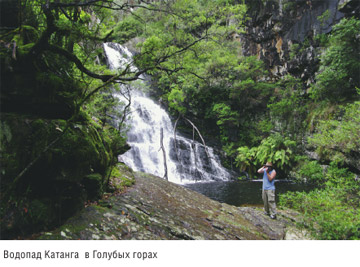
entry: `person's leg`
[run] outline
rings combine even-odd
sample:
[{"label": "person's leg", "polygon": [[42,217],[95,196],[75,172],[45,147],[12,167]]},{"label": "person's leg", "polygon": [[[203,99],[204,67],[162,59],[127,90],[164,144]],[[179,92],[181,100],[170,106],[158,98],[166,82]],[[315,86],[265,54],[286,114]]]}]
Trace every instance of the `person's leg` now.
[{"label": "person's leg", "polygon": [[275,194],[275,190],[268,190],[267,192],[268,206],[269,204],[270,215],[272,218],[276,218],[276,209]]},{"label": "person's leg", "polygon": [[262,190],[262,197],[264,204],[264,212],[268,215],[270,215],[268,201],[267,190]]}]

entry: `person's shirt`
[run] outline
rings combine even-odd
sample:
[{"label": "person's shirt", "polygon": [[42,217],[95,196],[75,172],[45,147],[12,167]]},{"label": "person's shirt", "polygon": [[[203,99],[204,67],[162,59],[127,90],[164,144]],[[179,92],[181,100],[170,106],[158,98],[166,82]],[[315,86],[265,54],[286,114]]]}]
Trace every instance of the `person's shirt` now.
[{"label": "person's shirt", "polygon": [[[263,176],[263,189],[266,190],[275,190],[275,179],[274,179],[271,181],[270,182],[266,171],[264,171]],[[270,175],[273,171],[275,171],[274,169],[269,172]]]}]

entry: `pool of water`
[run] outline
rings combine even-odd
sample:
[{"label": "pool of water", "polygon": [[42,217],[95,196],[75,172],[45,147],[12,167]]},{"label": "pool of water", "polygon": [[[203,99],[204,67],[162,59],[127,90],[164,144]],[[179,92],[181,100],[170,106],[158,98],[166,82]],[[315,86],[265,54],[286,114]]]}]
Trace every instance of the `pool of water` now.
[{"label": "pool of water", "polygon": [[[236,206],[259,206],[263,204],[262,199],[262,180],[257,180],[255,181],[243,181],[215,182],[201,182],[192,184],[188,184],[184,185],[185,187],[200,193],[214,200]],[[303,191],[308,192],[315,188],[312,185],[298,184],[287,181],[275,181],[276,193],[276,201],[278,201],[279,194],[288,192],[289,191]]]}]

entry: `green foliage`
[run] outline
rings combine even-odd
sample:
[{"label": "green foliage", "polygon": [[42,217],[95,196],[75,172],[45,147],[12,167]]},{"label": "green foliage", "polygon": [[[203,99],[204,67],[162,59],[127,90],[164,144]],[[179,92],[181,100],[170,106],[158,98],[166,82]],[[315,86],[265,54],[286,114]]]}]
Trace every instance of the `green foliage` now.
[{"label": "green foliage", "polygon": [[121,21],[119,21],[114,29],[114,41],[118,43],[124,43],[133,38],[141,35],[143,26],[139,20],[132,16],[127,17]]},{"label": "green foliage", "polygon": [[307,109],[303,95],[303,89],[300,80],[288,75],[278,82],[278,88],[275,93],[268,105],[270,112],[271,119],[275,122],[277,122],[277,126],[282,133],[286,133],[295,137],[304,127],[303,121],[304,121]]},{"label": "green foliage", "polygon": [[141,53],[134,57],[137,66],[144,69],[149,69],[148,73],[153,75],[154,71],[153,69],[154,69],[157,64],[158,60],[163,57],[168,53],[170,53],[174,51],[174,47],[169,47],[168,51],[165,47],[167,45],[166,44],[163,39],[155,35],[148,38],[142,43],[138,44],[138,47],[141,51]]},{"label": "green foliage", "polygon": [[344,168],[339,168],[333,161],[324,173],[319,165],[316,161],[312,161],[305,163],[299,172],[303,175],[305,175],[319,183],[322,188],[314,190],[308,193],[300,192],[290,192],[280,195],[280,205],[288,207],[302,212],[304,217],[304,223],[316,239],[360,239],[359,231],[360,223],[360,185],[359,181],[355,180],[355,175]]},{"label": "green foliage", "polygon": [[353,181],[355,181],[355,175],[349,171],[348,170],[347,168],[338,168],[337,164],[335,162],[331,162],[330,166],[327,170],[326,177],[326,181],[325,183],[326,187],[331,188],[335,188],[349,192],[354,191],[359,191],[360,189],[360,184],[359,184]]},{"label": "green foliage", "polygon": [[[235,157],[237,154],[237,148],[235,144],[231,142],[223,146],[223,150],[228,157],[235,158]],[[242,169],[241,166],[240,168]]]},{"label": "green foliage", "polygon": [[109,189],[112,191],[121,191],[128,187],[132,186],[135,182],[135,180],[133,176],[128,172],[130,171],[126,169],[127,167],[120,163],[116,165],[115,165],[112,170],[110,175],[109,184]]},{"label": "green foliage", "polygon": [[306,160],[299,165],[298,165],[295,178],[301,182],[305,182],[318,184],[322,184],[322,183],[325,179],[324,171],[318,161],[312,160]]},{"label": "green foliage", "polygon": [[[237,63],[233,66],[231,70],[226,72],[225,76],[215,77],[218,79],[222,79],[231,84],[220,85],[222,89],[220,93],[227,92],[224,96],[224,100],[217,99],[213,100],[218,105],[224,103],[230,108],[226,114],[223,113],[227,109],[223,109],[222,117],[219,117],[219,109],[216,109],[210,114],[217,119],[218,125],[222,125],[228,129],[242,129],[238,136],[233,136],[233,131],[224,131],[222,128],[222,139],[233,141],[241,139],[240,143],[252,145],[261,140],[261,136],[267,135],[272,126],[268,119],[267,122],[253,119],[267,113],[266,105],[270,98],[275,86],[271,83],[262,80],[268,75],[262,62],[253,57],[238,58]],[[223,125],[220,121],[226,119],[227,124]]]},{"label": "green foliage", "polygon": [[121,102],[114,94],[113,89],[104,90],[94,95],[89,103],[85,107],[86,111],[94,118],[99,121],[103,129],[107,125],[115,125],[115,121],[123,116],[125,103]]},{"label": "green foliage", "polygon": [[326,189],[324,190],[314,190],[309,193],[299,192],[289,192],[286,194],[280,196],[280,206],[285,206],[300,211],[304,214],[304,223],[308,228],[314,237],[318,239],[338,239],[342,240],[349,239],[360,239],[360,211],[359,207],[354,207],[347,205],[345,201],[346,197],[343,191],[335,189]]},{"label": "green foliage", "polygon": [[238,118],[239,120],[239,113],[236,111],[232,111],[230,107],[224,103],[218,103],[213,106],[212,113],[215,114],[215,115],[217,119],[216,124],[219,126],[221,135],[221,139],[222,143],[226,143],[228,140],[228,130],[229,128],[238,127],[239,125]]},{"label": "green foliage", "polygon": [[[6,115],[0,125],[7,125],[12,136],[9,143],[4,143],[1,160],[1,200],[0,213],[2,219],[6,216],[7,220],[1,221],[1,228],[2,234],[8,231],[16,231],[20,234],[41,230],[45,227],[50,227],[58,223],[83,207],[84,200],[97,198],[106,188],[106,179],[112,166],[117,160],[117,155],[125,151],[125,141],[117,131],[108,125],[104,128],[89,119],[85,113],[77,117],[82,120],[68,124],[63,120],[53,120],[35,119],[31,117],[21,117],[14,115]],[[27,172],[18,179],[14,178],[26,168],[28,168]],[[45,148],[55,141],[54,145],[44,152]],[[32,168],[27,167],[30,162],[34,162]],[[41,157],[36,161],[37,156]]]},{"label": "green foliage", "polygon": [[[19,218],[24,217],[27,222],[47,224],[58,215],[50,213],[50,207],[58,207],[73,199],[76,206],[83,201],[80,184],[87,184],[88,197],[96,199],[104,190],[106,181],[110,176],[110,184],[118,178],[121,185],[131,184],[132,180],[123,179],[117,168],[112,168],[118,154],[127,150],[123,133],[111,126],[116,118],[127,116],[125,103],[119,103],[112,93],[116,88],[103,87],[103,80],[90,78],[69,59],[74,55],[89,72],[111,75],[117,74],[96,63],[102,58],[102,44],[105,39],[124,43],[135,37],[140,40],[134,60],[138,68],[147,70],[172,112],[188,116],[207,134],[218,135],[227,154],[236,158],[236,166],[253,174],[264,161],[272,161],[279,170],[287,172],[296,160],[296,140],[301,141],[306,113],[310,110],[309,123],[313,127],[318,127],[315,134],[309,141],[317,150],[322,159],[350,165],[349,158],[359,152],[360,128],[359,101],[345,106],[335,116],[332,112],[336,107],[325,102],[317,105],[308,104],[302,82],[289,76],[275,84],[268,82],[268,74],[263,63],[255,57],[244,57],[236,36],[243,32],[247,6],[231,0],[205,0],[154,1],[144,8],[130,9],[131,1],[114,12],[112,3],[120,4],[124,1],[89,1],[81,7],[69,6],[46,8],[58,4],[78,4],[79,1],[23,0],[21,4],[21,26],[15,30],[2,30],[1,65],[2,73],[9,74],[9,81],[5,88],[7,96],[20,95],[31,103],[61,104],[70,110],[71,122],[30,117],[25,120],[8,120],[0,124],[1,156],[2,193],[11,187],[12,179],[48,145],[59,135],[63,135],[56,145],[42,155],[41,160],[15,185],[17,196],[2,202],[14,205]],[[327,48],[321,57],[320,70],[309,95],[317,101],[324,100],[335,102],[356,98],[355,89],[359,87],[359,21],[349,17],[336,25],[329,36],[322,35],[315,38]],[[350,238],[357,237],[349,221],[359,214],[356,209],[349,214],[342,211],[343,202],[351,206],[348,196],[357,201],[357,194],[351,173],[332,164],[325,176],[318,162],[305,160],[299,164],[298,176],[324,185],[332,197],[338,196],[339,203],[329,198],[322,192],[308,197],[309,207],[314,207],[314,216],[319,220],[323,238]],[[38,199],[36,195],[42,187],[56,191],[60,198],[46,204],[48,198]],[[311,43],[308,38],[301,47],[297,44],[290,46],[290,59],[296,58]],[[289,12],[304,2],[283,1],[283,12]],[[326,12],[318,18],[324,25],[330,14]],[[321,217],[321,207],[330,205],[334,211],[326,210]],[[46,46],[61,49],[62,53],[46,50]],[[340,229],[334,231],[333,224],[324,220],[336,221]],[[1,205],[2,214],[14,212]],[[132,73],[120,71],[124,77],[131,77]],[[350,225],[347,231],[341,217]],[[15,56],[10,44],[16,43]],[[305,199],[304,195],[292,198]],[[141,0],[137,6],[145,4]]]},{"label": "green foliage", "polygon": [[274,134],[263,140],[259,146],[250,148],[246,147],[247,146],[238,148],[238,154],[236,158],[236,163],[238,167],[242,170],[248,170],[253,174],[257,167],[263,164],[268,161],[272,162],[276,168],[282,169],[287,172],[294,160],[294,151],[296,147],[296,142],[293,141],[286,137],[284,137],[278,134]]},{"label": "green foliage", "polygon": [[293,150],[296,146],[296,142],[292,141],[286,137],[285,138],[280,135],[272,135],[262,141],[257,151],[256,157],[259,163],[268,161],[272,162],[277,166],[282,167],[289,164],[292,158]]},{"label": "green foliage", "polygon": [[306,50],[306,49],[310,47],[310,42],[309,38],[306,37],[302,43],[301,44],[297,43],[292,43],[289,48],[289,57],[291,61],[297,57],[299,58]]},{"label": "green foliage", "polygon": [[184,92],[177,86],[174,83],[171,87],[171,90],[169,94],[168,95],[168,99],[169,107],[174,110],[178,112],[179,114],[183,114],[186,112],[186,108],[183,105],[185,98]]},{"label": "green foliage", "polygon": [[297,7],[297,2],[295,1],[289,0],[287,0],[283,2],[283,9],[285,12],[289,12],[295,10]]},{"label": "green foliage", "polygon": [[[229,141],[237,141],[240,139],[242,144],[246,143],[251,145],[259,140],[264,131],[268,133],[272,124],[268,121],[260,125],[257,121],[253,122],[255,117],[266,112],[266,104],[275,86],[262,80],[267,74],[262,62],[253,57],[240,58],[236,61],[229,58],[220,66],[216,66],[211,72],[212,76],[209,81],[215,80],[211,83],[211,87],[207,86],[203,88],[212,93],[206,101],[214,103],[211,110],[206,111],[208,118],[215,119],[220,129],[221,139],[225,143]],[[234,137],[234,129],[240,129],[239,135]],[[199,94],[204,94],[204,91],[200,91]],[[209,107],[204,104],[205,108]]]},{"label": "green foliage", "polygon": [[[247,124],[248,118],[258,111],[262,100],[270,95],[274,87],[265,81],[267,73],[262,62],[255,57],[242,57],[239,44],[234,38],[236,34],[243,31],[243,23],[245,19],[246,6],[235,1],[194,1],[183,0],[170,2],[165,5],[159,2],[157,7],[168,12],[160,14],[149,10],[138,10],[137,13],[143,20],[148,21],[141,37],[146,39],[138,45],[140,52],[135,58],[135,63],[142,68],[156,68],[150,72],[156,83],[156,88],[161,90],[163,100],[167,101],[173,114],[179,113],[192,118],[201,131],[211,130],[215,134],[219,135],[223,144],[234,141],[242,134],[246,132],[244,124],[254,133],[250,139],[259,139],[258,128],[255,124]],[[156,62],[160,62],[159,67],[155,66]],[[240,133],[240,126],[244,130]],[[263,105],[264,111],[267,105]],[[242,140],[243,144],[247,140]]]},{"label": "green foliage", "polygon": [[331,12],[328,8],[328,10],[324,11],[322,15],[318,16],[317,18],[320,22],[322,24],[319,24],[323,27],[324,27],[327,20],[329,20],[329,19],[331,16]]},{"label": "green foliage", "polygon": [[299,52],[300,46],[299,44],[295,43],[291,45],[289,51],[290,49],[289,54],[290,60],[294,59]]},{"label": "green foliage", "polygon": [[320,70],[316,77],[316,82],[311,89],[311,97],[316,100],[321,100],[328,99],[334,102],[338,102],[356,97],[356,93],[355,88],[360,86],[359,67],[360,69],[360,40],[358,37],[360,33],[360,21],[355,18],[344,18],[338,24],[333,27],[333,30],[329,37],[328,46],[321,57]]},{"label": "green foliage", "polygon": [[256,163],[255,165],[257,148],[256,147],[252,148],[248,148],[247,146],[242,146],[244,147],[239,147],[237,150],[237,155],[235,160],[236,162],[236,166],[239,167],[240,171],[247,171],[252,174],[255,173],[256,169]]},{"label": "green foliage", "polygon": [[340,163],[348,163],[348,159],[352,153],[358,153],[360,150],[360,102],[358,101],[340,108],[339,114],[342,115],[341,119],[332,119],[320,121],[320,122],[317,128],[317,133],[313,135],[314,136],[308,139],[309,143],[316,146],[318,154],[324,159]]},{"label": "green foliage", "polygon": [[318,41],[319,46],[322,47],[327,47],[328,45],[328,35],[326,34],[319,34],[315,36],[314,39],[317,43]]}]

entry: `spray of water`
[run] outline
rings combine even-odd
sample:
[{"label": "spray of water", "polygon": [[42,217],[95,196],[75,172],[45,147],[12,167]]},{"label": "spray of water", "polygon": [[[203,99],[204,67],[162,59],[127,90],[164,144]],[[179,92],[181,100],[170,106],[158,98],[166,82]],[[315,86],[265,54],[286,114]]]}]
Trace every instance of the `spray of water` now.
[{"label": "spray of water", "polygon": [[[165,172],[169,181],[180,184],[198,181],[227,180],[231,179],[231,174],[221,164],[218,156],[214,154],[214,150],[210,147],[205,148],[203,144],[189,139],[177,134],[174,139],[174,126],[168,114],[162,107],[143,92],[134,87],[131,90],[131,115],[126,122],[132,126],[127,135],[128,139],[128,144],[132,147],[129,151],[120,156],[119,160],[125,163],[135,171],[141,171],[153,174],[164,178]],[[104,43],[104,49],[108,64],[110,69],[120,69],[132,63],[132,54],[127,48],[118,44],[110,43]],[[131,66],[131,70],[136,70],[136,66]]]}]

